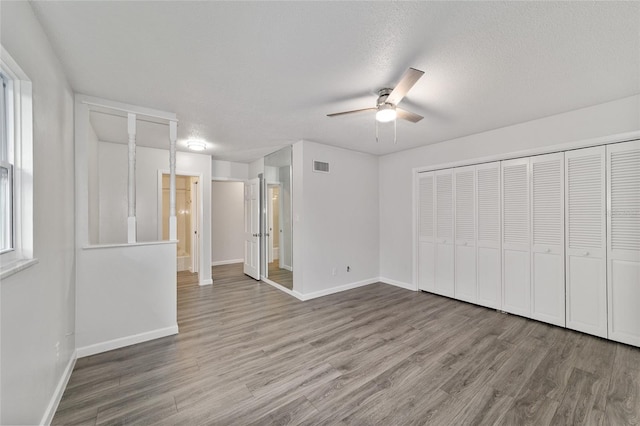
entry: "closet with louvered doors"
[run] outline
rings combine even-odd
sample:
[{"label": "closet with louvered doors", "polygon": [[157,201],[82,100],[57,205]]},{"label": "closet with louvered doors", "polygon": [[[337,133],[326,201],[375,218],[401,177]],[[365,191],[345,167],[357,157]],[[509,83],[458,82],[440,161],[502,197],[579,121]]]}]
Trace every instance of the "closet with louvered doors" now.
[{"label": "closet with louvered doors", "polygon": [[496,309],[501,309],[502,281],[501,277],[502,273],[501,266],[502,262],[501,243],[501,182],[500,178],[501,170],[500,162],[494,162],[476,165],[476,206],[477,240],[476,244],[477,250],[477,304]]},{"label": "closet with louvered doors", "polygon": [[607,338],[607,308],[605,198],[605,146],[581,149],[565,152],[565,171],[566,259],[565,263],[566,269],[565,289],[566,295],[566,327],[575,330]]},{"label": "closet with louvered doors", "polygon": [[455,201],[455,275],[455,298],[473,303],[477,302],[476,265],[477,258],[476,249],[476,175],[475,166],[468,166],[453,169]]},{"label": "closet with louvered doors", "polygon": [[502,309],[507,312],[527,317],[531,317],[531,281],[530,268],[531,258],[529,176],[530,158],[502,161],[502,210],[503,214],[502,233]]},{"label": "closet with louvered doors", "polygon": [[435,176],[434,172],[420,173],[418,180],[418,231],[419,235],[418,260],[418,289],[426,291],[433,292],[435,288],[435,199],[434,189],[435,181]]},{"label": "closet with louvered doors", "polygon": [[531,213],[531,317],[538,320],[565,327],[564,242],[564,152],[530,157],[531,179],[530,177]]},{"label": "closet with louvered doors", "polygon": [[613,340],[633,345],[640,346],[640,141],[633,141],[606,146],[607,192],[607,252],[608,266],[607,270],[608,304],[608,337]]},{"label": "closet with louvered doors", "polygon": [[454,247],[454,219],[453,184],[453,169],[441,170],[435,172],[435,196],[436,200],[435,207],[436,216],[435,263],[435,280],[434,293],[450,297],[454,297],[455,291],[455,284],[454,279],[455,273],[454,260],[455,262]]}]

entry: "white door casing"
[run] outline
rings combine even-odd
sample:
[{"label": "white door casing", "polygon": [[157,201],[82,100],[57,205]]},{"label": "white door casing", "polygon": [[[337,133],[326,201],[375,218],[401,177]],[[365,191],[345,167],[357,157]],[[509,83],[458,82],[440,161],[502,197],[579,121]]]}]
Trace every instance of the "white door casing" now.
[{"label": "white door casing", "polygon": [[476,267],[477,258],[476,247],[476,171],[475,166],[468,166],[453,169],[455,201],[454,215],[455,219],[455,298],[473,303],[477,302]]},{"label": "white door casing", "polygon": [[531,173],[530,185],[531,207],[531,310],[532,318],[549,323],[565,327],[565,321],[564,220],[564,152],[531,157],[530,161]]},{"label": "white door casing", "polygon": [[608,304],[608,338],[640,347],[640,140],[606,146],[607,194],[607,259],[608,263],[607,274]]},{"label": "white door casing", "polygon": [[433,292],[435,288],[435,212],[434,172],[420,173],[418,179],[418,232],[419,236],[418,249],[418,289]]},{"label": "white door casing", "polygon": [[434,292],[438,294],[450,297],[454,297],[455,293],[455,255],[454,251],[455,247],[454,242],[454,202],[453,173],[452,169],[435,171],[435,180],[436,202],[435,208],[436,218],[435,270],[435,287]]},{"label": "white door casing", "polygon": [[503,284],[502,307],[504,311],[527,317],[531,317],[530,259],[530,241],[529,172],[530,162],[529,158],[502,161],[502,210],[503,214],[502,233],[502,261],[503,269],[502,278]]},{"label": "white door casing", "polygon": [[497,309],[501,308],[502,281],[501,228],[501,168],[500,161],[476,165],[477,233],[477,304]]},{"label": "white door casing", "polygon": [[244,200],[244,266],[244,273],[249,276],[260,281],[260,178],[250,179],[245,185]]},{"label": "white door casing", "polygon": [[566,278],[565,282],[566,298],[566,327],[572,329],[607,338],[606,241],[605,198],[605,146],[568,151],[565,154],[565,209],[566,225],[565,236],[566,258]]}]

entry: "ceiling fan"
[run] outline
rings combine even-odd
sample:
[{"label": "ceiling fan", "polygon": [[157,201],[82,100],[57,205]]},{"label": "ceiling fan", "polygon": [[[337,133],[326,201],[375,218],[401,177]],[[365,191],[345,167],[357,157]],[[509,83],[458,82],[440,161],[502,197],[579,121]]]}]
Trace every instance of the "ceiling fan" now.
[{"label": "ceiling fan", "polygon": [[327,114],[328,117],[332,117],[370,111],[376,111],[376,122],[389,122],[394,121],[397,117],[415,123],[423,119],[424,117],[412,112],[397,107],[397,106],[419,79],[423,76],[424,72],[410,67],[404,74],[394,89],[386,88],[378,90],[378,98],[375,107],[336,113]]}]

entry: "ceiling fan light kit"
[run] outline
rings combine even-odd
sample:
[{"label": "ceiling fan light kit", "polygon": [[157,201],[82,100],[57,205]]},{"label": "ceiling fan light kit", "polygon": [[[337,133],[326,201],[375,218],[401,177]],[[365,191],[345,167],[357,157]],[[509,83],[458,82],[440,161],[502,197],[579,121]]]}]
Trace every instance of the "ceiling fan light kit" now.
[{"label": "ceiling fan light kit", "polygon": [[376,111],[376,141],[378,141],[378,134],[377,123],[381,123],[394,122],[394,143],[396,142],[395,133],[396,118],[400,118],[415,123],[423,119],[423,117],[417,114],[397,107],[397,106],[415,84],[424,74],[424,72],[410,67],[404,74],[399,82],[394,89],[387,88],[379,89],[376,107],[329,114],[327,116],[332,117],[349,114],[371,111]]}]

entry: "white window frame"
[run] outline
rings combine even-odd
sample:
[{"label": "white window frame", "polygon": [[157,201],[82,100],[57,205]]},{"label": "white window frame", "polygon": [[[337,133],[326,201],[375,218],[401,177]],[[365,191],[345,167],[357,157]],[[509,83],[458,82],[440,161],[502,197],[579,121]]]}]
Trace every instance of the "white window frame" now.
[{"label": "white window frame", "polygon": [[31,81],[21,68],[13,59],[3,46],[0,46],[0,69],[7,80],[7,136],[9,144],[9,161],[13,166],[13,249],[0,254],[0,279],[4,279],[38,262],[34,257],[33,242],[33,125],[32,98],[32,85]]}]

